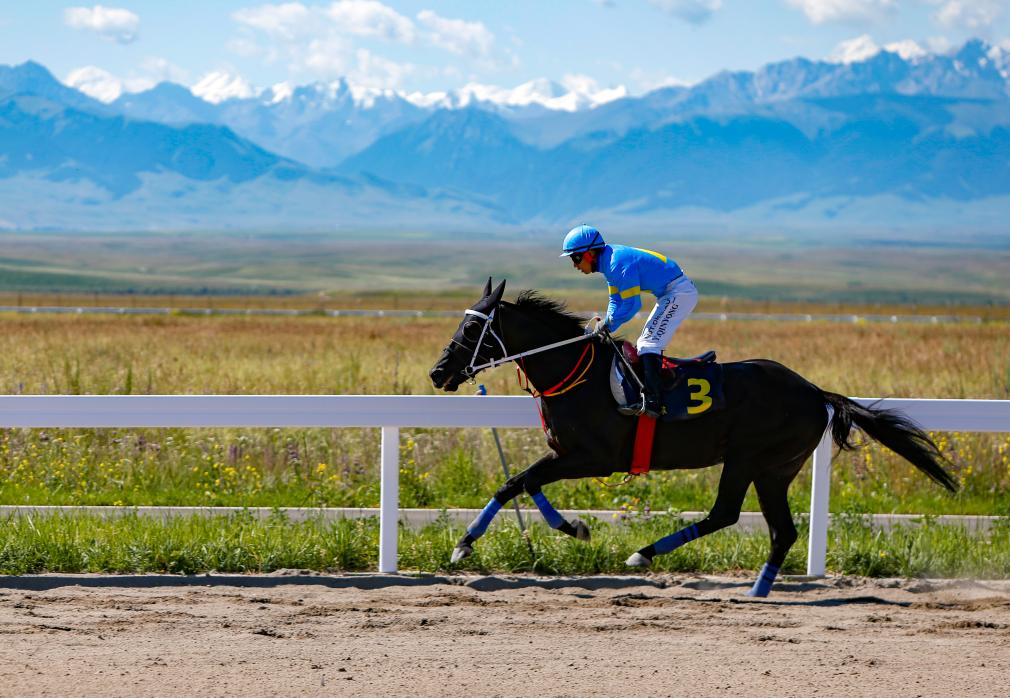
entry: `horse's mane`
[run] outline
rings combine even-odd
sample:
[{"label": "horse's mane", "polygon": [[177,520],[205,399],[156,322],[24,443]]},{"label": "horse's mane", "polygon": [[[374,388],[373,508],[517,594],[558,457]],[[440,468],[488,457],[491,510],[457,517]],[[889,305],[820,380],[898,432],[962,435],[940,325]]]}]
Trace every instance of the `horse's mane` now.
[{"label": "horse's mane", "polygon": [[519,310],[538,315],[542,321],[549,325],[557,327],[574,336],[582,332],[584,319],[569,310],[564,302],[547,297],[534,290],[523,290],[519,294],[514,305]]}]

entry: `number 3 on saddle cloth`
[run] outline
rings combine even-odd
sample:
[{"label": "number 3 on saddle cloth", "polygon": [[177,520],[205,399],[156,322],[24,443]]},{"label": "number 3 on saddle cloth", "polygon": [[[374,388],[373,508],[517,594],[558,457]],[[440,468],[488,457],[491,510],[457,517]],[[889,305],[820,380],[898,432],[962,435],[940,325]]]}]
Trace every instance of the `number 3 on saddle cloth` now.
[{"label": "number 3 on saddle cloth", "polygon": [[[660,421],[682,421],[709,414],[725,407],[722,379],[722,366],[715,362],[716,353],[712,350],[691,359],[663,357],[662,402],[666,409]],[[626,376],[624,364],[615,356],[612,363],[610,384],[613,395],[619,406],[625,406],[639,401],[639,386]],[[626,358],[641,380],[642,376],[636,348],[629,342],[624,342],[623,350]]]}]

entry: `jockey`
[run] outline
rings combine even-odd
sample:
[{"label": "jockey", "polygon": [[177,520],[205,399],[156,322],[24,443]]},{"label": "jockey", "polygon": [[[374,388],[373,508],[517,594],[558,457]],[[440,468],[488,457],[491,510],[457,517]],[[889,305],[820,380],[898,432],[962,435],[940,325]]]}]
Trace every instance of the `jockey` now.
[{"label": "jockey", "polygon": [[650,291],[657,299],[636,345],[644,373],[644,390],[641,402],[619,410],[625,414],[644,414],[654,418],[660,416],[663,410],[660,398],[662,354],[676,330],[697,305],[698,295],[696,287],[675,261],[657,252],[619,245],[606,244],[600,232],[592,226],[580,225],[569,231],[564,240],[561,257],[570,256],[575,267],[585,274],[600,271],[608,281],[609,303],[602,327],[613,333],[641,309],[641,292]]}]

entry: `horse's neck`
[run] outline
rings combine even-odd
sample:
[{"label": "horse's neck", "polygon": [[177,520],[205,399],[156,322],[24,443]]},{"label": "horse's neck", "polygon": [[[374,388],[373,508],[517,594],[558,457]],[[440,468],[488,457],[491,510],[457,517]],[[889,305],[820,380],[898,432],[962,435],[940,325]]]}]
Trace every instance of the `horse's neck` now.
[{"label": "horse's neck", "polygon": [[[576,366],[586,351],[587,342],[576,342],[516,360],[535,388],[540,391],[547,390],[561,382]],[[510,353],[522,353],[573,337],[572,335],[554,330],[538,319],[527,316],[513,309],[502,316],[504,340]],[[600,359],[598,346],[593,350],[597,356],[596,360]]]}]

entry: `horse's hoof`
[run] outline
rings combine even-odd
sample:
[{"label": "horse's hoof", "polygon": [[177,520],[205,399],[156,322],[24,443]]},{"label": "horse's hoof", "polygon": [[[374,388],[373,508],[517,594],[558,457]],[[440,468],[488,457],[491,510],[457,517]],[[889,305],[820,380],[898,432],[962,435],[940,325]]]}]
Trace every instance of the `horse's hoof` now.
[{"label": "horse's hoof", "polygon": [[575,531],[575,536],[577,540],[584,541],[589,541],[591,536],[589,527],[580,519],[576,519],[571,523]]},{"label": "horse's hoof", "polygon": [[638,552],[636,552],[627,559],[625,564],[630,567],[646,568],[651,566],[651,559]]},{"label": "horse's hoof", "polygon": [[770,590],[757,590],[752,588],[746,592],[746,596],[756,598],[766,598],[769,594]]},{"label": "horse's hoof", "polygon": [[454,549],[451,556],[451,563],[455,564],[472,554],[473,550],[471,546],[467,545],[457,545]]}]

